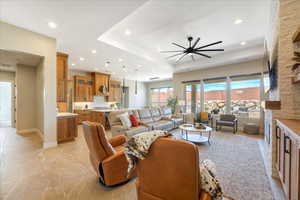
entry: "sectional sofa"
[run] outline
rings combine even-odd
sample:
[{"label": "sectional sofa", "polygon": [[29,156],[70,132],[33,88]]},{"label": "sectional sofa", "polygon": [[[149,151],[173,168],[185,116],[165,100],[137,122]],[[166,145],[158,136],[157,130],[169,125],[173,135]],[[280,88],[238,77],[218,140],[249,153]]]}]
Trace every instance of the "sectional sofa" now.
[{"label": "sectional sofa", "polygon": [[[179,125],[183,123],[183,116],[179,114],[175,115],[172,115],[171,108],[167,107],[154,107],[156,108],[151,108],[135,110],[130,110],[114,111],[109,114],[108,118],[111,128],[112,136],[124,135],[128,137],[132,136],[136,134],[148,131],[155,130],[164,130],[168,131],[178,127]],[[125,128],[122,124],[118,116],[126,111],[129,115],[134,114],[140,123],[139,126],[135,127]]]}]

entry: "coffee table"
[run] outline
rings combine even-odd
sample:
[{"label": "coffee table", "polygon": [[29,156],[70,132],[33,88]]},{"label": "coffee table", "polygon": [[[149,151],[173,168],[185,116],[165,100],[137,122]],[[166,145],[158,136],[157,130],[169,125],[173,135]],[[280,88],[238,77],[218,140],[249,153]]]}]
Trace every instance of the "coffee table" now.
[{"label": "coffee table", "polygon": [[185,134],[185,138],[184,139],[191,142],[196,143],[203,143],[208,142],[210,145],[210,140],[212,129],[212,128],[206,125],[203,125],[203,128],[197,128],[192,124],[183,124],[179,126],[179,130],[180,128],[181,130],[182,135]]}]

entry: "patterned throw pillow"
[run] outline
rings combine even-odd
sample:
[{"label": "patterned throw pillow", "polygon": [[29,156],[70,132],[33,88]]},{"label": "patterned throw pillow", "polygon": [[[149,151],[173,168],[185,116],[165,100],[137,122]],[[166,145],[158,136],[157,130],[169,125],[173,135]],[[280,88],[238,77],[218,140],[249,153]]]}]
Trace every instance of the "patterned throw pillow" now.
[{"label": "patterned throw pillow", "polygon": [[125,113],[124,113],[118,116],[120,119],[123,126],[128,129],[132,127],[132,124],[129,118],[129,116],[127,112]]}]

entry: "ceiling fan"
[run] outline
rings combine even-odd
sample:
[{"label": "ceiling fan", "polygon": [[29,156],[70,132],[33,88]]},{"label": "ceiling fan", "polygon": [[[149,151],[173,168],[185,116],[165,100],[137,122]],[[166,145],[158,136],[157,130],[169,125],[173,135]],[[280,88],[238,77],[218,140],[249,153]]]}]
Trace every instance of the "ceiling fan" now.
[{"label": "ceiling fan", "polygon": [[199,55],[205,57],[210,58],[212,57],[203,53],[205,52],[220,51],[224,51],[224,49],[204,49],[207,47],[212,46],[223,42],[221,41],[215,42],[213,43],[198,47],[197,46],[200,40],[199,36],[194,43],[195,44],[192,44],[193,38],[192,36],[188,36],[187,39],[189,43],[188,47],[185,47],[176,43],[172,43],[172,44],[181,48],[181,50],[171,51],[159,51],[162,53],[177,53],[166,58],[168,59],[174,57],[181,56],[176,60],[175,64],[176,64],[186,56],[189,55],[191,55],[192,60],[195,61],[194,55]]}]

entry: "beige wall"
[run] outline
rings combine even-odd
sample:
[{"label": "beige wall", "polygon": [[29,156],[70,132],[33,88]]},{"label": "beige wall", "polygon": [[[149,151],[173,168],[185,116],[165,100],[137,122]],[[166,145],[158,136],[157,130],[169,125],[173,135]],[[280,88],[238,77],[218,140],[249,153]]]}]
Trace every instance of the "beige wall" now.
[{"label": "beige wall", "polygon": [[43,104],[44,110],[44,148],[55,146],[57,145],[56,132],[56,40],[52,38],[23,29],[0,21],[0,49],[16,51],[24,52],[44,57],[44,106]]},{"label": "beige wall", "polygon": [[44,134],[43,132],[44,128],[44,88],[44,60],[42,59],[40,63],[36,68],[36,108],[36,129],[38,129],[39,133]]},{"label": "beige wall", "polygon": [[22,132],[28,130],[32,130],[36,128],[36,72],[36,67],[32,67],[19,65],[18,67],[17,65],[16,78],[17,93],[16,110],[17,108],[16,117],[16,127],[18,132]]},{"label": "beige wall", "polygon": [[257,59],[259,60],[254,60],[246,62],[235,64],[221,66],[210,68],[204,69],[188,72],[177,73],[173,74],[173,77],[172,84],[174,88],[174,96],[177,96],[180,100],[184,100],[184,84],[182,84],[182,81],[196,80],[200,80],[210,78],[222,77],[226,76],[244,74],[249,74],[253,73],[262,72],[263,70],[263,60],[261,59]]}]

